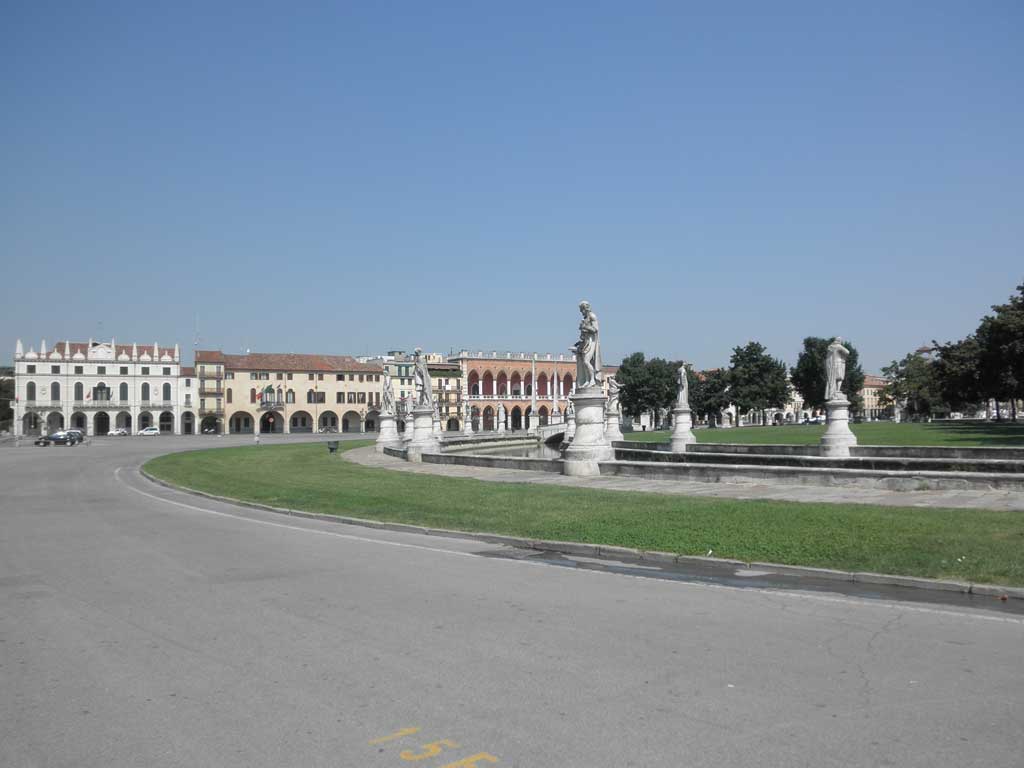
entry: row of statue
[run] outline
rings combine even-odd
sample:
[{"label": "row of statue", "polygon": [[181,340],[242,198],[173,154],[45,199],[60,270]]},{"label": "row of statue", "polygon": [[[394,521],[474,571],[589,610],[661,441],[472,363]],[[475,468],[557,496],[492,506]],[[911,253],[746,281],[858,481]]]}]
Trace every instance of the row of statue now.
[{"label": "row of statue", "polygon": [[[589,302],[585,300],[578,305],[582,318],[579,324],[579,338],[572,348],[577,365],[577,387],[582,390],[603,387],[605,378],[601,363],[599,321]],[[825,364],[826,387],[825,398],[827,402],[844,401],[845,397],[841,389],[846,373],[846,367],[849,350],[844,346],[842,337],[835,337],[828,347]],[[429,371],[421,347],[414,350],[414,407],[432,409],[435,421],[439,420],[438,405],[434,399]],[[396,404],[390,374],[385,366],[382,385],[382,414],[395,416]],[[676,408],[689,410],[689,387],[685,362],[678,367]],[[612,375],[607,381],[608,386],[606,414],[619,413],[620,384]],[[464,419],[471,419],[471,406],[467,401]],[[573,404],[570,398],[567,408],[567,419],[572,414]],[[504,421],[503,406],[499,403],[499,421]]]}]

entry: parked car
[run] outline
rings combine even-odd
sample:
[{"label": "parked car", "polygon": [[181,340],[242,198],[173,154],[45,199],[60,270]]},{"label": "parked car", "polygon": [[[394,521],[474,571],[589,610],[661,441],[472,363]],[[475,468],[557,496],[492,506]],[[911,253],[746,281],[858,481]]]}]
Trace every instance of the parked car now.
[{"label": "parked car", "polygon": [[161,430],[156,426],[150,426],[140,430],[138,434],[142,436],[148,436],[159,435]]},{"label": "parked car", "polygon": [[71,446],[76,445],[79,441],[75,436],[66,431],[61,430],[47,435],[42,435],[34,441],[36,446],[66,445]]},{"label": "parked car", "polygon": [[128,436],[130,433],[126,428],[122,427],[117,427],[108,431],[108,436]]}]

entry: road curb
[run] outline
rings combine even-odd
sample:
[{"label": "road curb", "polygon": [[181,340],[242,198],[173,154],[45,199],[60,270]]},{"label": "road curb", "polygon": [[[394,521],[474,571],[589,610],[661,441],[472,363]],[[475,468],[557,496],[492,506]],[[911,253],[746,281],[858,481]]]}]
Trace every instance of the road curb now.
[{"label": "road curb", "polygon": [[140,466],[138,472],[149,481],[172,490],[235,505],[289,516],[388,531],[462,539],[562,554],[666,564],[723,565],[764,570],[783,575],[948,592],[956,592],[1000,599],[1024,599],[1024,588],[864,572],[848,572],[840,570],[701,556],[682,555],[617,546],[550,540],[543,540],[489,533],[478,533],[389,522],[289,509],[226,497],[170,483],[154,476]]}]

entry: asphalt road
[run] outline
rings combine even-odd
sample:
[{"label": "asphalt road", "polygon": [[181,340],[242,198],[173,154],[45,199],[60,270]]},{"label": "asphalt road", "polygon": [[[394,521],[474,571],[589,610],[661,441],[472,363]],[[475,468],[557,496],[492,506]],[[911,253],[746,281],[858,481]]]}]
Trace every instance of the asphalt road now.
[{"label": "asphalt road", "polygon": [[1024,617],[970,606],[913,603],[824,592],[733,587],[547,564],[516,551],[472,541],[394,533],[286,517],[208,501],[155,486],[136,473],[143,460],[166,450],[231,443],[215,438],[99,439],[87,448],[0,448],[0,766],[34,766],[528,766],[1024,766]]}]

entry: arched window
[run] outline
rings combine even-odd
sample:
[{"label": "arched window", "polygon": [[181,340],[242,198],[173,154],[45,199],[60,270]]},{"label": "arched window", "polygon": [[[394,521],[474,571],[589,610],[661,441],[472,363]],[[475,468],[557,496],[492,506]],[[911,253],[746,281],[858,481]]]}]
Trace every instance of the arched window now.
[{"label": "arched window", "polygon": [[127,402],[129,399],[129,387],[126,382],[122,382],[119,386],[119,400],[122,402]]},{"label": "arched window", "polygon": [[251,387],[250,392],[250,403],[255,404],[256,402],[256,389]]},{"label": "arched window", "polygon": [[141,389],[141,401],[149,401],[150,397],[150,385],[147,383],[143,383]]},{"label": "arched window", "polygon": [[295,396],[293,390],[289,389],[286,394],[286,403],[293,404],[295,403]]},{"label": "arched window", "polygon": [[232,389],[227,387],[226,392],[226,401],[228,404],[232,403]]},{"label": "arched window", "polygon": [[36,386],[34,382],[28,382],[26,386],[26,400],[31,401],[36,401]]},{"label": "arched window", "polygon": [[171,387],[170,383],[164,383],[162,387],[163,402],[170,402],[172,398],[171,393]]},{"label": "arched window", "polygon": [[74,399],[76,402],[80,402],[84,401],[84,385],[80,382],[76,382],[74,386]]},{"label": "arched window", "polygon": [[61,398],[60,395],[61,394],[60,383],[58,382],[53,382],[50,386],[50,398],[52,402],[59,402]]}]

